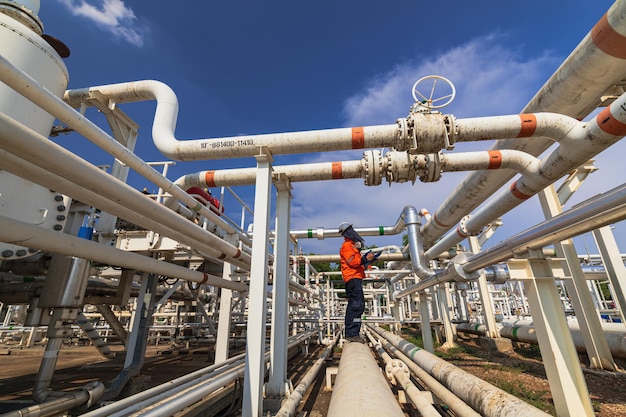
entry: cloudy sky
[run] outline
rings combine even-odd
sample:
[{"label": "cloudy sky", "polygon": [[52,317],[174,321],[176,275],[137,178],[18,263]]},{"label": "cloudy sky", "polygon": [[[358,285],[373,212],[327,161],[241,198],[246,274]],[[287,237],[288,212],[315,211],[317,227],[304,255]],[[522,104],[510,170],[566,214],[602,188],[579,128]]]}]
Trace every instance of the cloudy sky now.
[{"label": "cloudy sky", "polygon": [[[406,116],[413,101],[411,90],[415,80],[435,73],[451,80],[457,88],[456,99],[441,111],[462,118],[518,113],[613,3],[607,0],[578,0],[566,2],[529,1],[512,7],[495,0],[447,3],[403,0],[384,2],[379,0],[306,2],[279,0],[271,2],[231,1],[218,2],[200,1],[43,0],[39,16],[44,25],[44,32],[65,42],[72,52],[66,60],[70,75],[69,88],[151,79],[162,81],[176,91],[180,110],[176,131],[179,140],[396,123],[395,119]],[[393,226],[406,205],[434,211],[467,173],[445,173],[438,183],[393,184],[367,188],[361,180],[293,184],[291,229],[336,228],[341,221],[350,221],[358,227]],[[617,159],[626,153],[625,140],[596,157],[597,172],[591,176],[567,206],[623,183],[626,172]],[[165,161],[152,142],[150,132],[155,104],[148,102],[123,105],[122,109],[141,126],[136,152],[146,161]],[[504,225],[494,236],[487,247],[542,220],[536,197],[504,217]],[[169,179],[204,170],[255,166],[253,158],[217,161],[179,162],[169,170]],[[276,157],[275,165],[361,159],[362,151],[340,152]],[[88,145],[84,139],[70,135],[57,140],[95,164],[111,164],[111,157]],[[319,240],[302,240],[303,253],[335,253],[340,243],[335,239]],[[626,252],[626,221],[614,226],[621,251]],[[234,188],[252,208],[255,194],[252,187]],[[400,244],[401,236],[367,239],[367,244]],[[154,186],[136,175],[128,180],[134,187],[154,190]],[[491,142],[456,147],[455,152],[489,149]],[[225,199],[227,212],[238,219],[239,207],[234,198]],[[579,252],[596,252],[589,234],[580,243]],[[99,117],[92,108],[87,115],[95,119]]]}]

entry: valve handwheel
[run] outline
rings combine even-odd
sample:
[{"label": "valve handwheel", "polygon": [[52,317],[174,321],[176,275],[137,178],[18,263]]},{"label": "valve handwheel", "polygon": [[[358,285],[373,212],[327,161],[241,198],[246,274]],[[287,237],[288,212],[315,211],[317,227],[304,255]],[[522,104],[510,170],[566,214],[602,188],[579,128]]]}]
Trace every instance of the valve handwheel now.
[{"label": "valve handwheel", "polygon": [[451,103],[455,96],[456,92],[453,83],[444,77],[436,75],[429,75],[421,78],[414,83],[412,90],[412,94],[416,105],[429,109],[436,109],[444,107]]}]

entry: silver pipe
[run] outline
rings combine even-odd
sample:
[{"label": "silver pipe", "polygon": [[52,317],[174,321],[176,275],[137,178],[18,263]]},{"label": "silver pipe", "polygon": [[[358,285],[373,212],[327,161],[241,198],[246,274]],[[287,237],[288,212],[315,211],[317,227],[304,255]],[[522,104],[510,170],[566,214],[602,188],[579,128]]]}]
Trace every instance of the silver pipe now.
[{"label": "silver pipe", "polygon": [[517,253],[523,253],[530,249],[538,249],[553,243],[562,241],[600,227],[626,219],[626,183],[611,190],[592,198],[577,206],[499,243],[492,247],[468,258],[462,266],[464,271],[470,273],[490,265],[507,260]]},{"label": "silver pipe", "polygon": [[456,367],[425,350],[418,347],[396,335],[377,326],[367,326],[372,330],[382,336],[419,366],[435,378],[452,392],[468,404],[482,416],[491,417],[548,417],[548,414],[461,369]]},{"label": "silver pipe", "polygon": [[[427,263],[424,257],[424,251],[420,231],[421,222],[418,215],[418,211],[412,206],[407,206],[402,210],[401,218],[406,227],[408,233],[409,249],[412,262],[412,266],[415,273],[419,278],[424,279],[432,276],[436,273],[425,264]],[[401,223],[399,219],[397,223]]]},{"label": "silver pipe", "polygon": [[[36,402],[44,402],[51,392],[50,388],[60,349],[61,349],[64,337],[54,336],[49,338],[41,362],[33,388],[33,397]],[[56,331],[56,329],[49,329],[49,333],[52,330]]]}]

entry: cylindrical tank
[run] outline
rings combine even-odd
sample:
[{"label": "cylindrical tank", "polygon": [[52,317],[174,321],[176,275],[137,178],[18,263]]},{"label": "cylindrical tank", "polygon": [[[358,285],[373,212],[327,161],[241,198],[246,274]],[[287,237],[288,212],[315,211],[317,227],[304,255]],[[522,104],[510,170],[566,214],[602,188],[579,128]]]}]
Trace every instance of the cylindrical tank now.
[{"label": "cylindrical tank", "polygon": [[[68,86],[68,71],[60,55],[42,36],[43,26],[37,16],[39,9],[39,0],[10,1],[0,0],[0,55],[20,70],[26,73],[60,98]],[[68,198],[48,189],[28,181],[3,170],[0,163],[0,214],[12,218],[54,230],[63,230],[69,204]],[[0,83],[0,111],[46,137],[49,136],[55,118],[13,90],[4,83]],[[0,242],[0,261],[21,258],[32,255],[33,251],[23,247]]]}]

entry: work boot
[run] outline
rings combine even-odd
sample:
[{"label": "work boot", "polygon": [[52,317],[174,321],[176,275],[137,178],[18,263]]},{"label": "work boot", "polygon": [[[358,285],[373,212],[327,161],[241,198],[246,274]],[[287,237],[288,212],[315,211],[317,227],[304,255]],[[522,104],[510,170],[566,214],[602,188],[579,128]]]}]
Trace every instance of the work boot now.
[{"label": "work boot", "polygon": [[347,337],[346,340],[350,342],[364,343],[365,345],[366,341],[362,336],[358,335],[356,336]]}]

